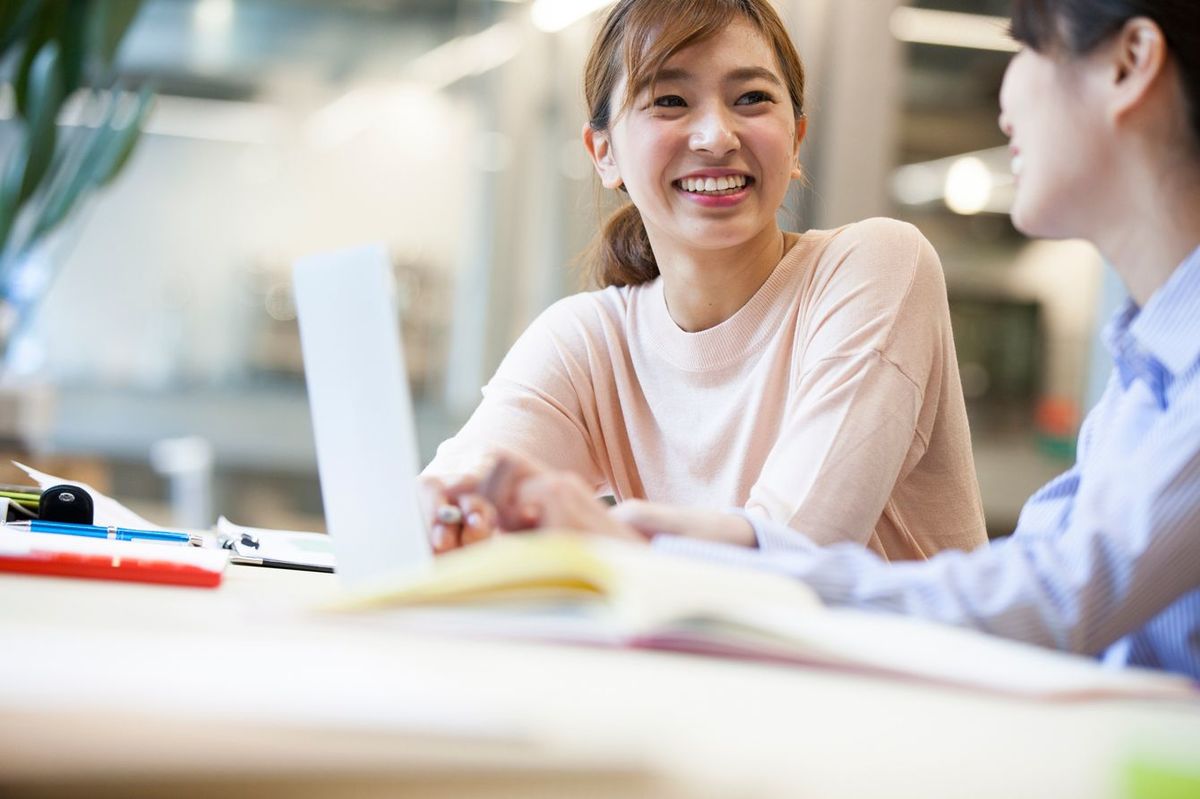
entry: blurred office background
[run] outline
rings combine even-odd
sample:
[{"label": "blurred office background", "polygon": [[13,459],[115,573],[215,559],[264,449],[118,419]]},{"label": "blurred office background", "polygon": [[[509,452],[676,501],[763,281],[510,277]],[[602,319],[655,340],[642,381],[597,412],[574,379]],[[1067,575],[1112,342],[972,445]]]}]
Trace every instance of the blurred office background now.
[{"label": "blurred office background", "polygon": [[[589,0],[147,0],[119,52],[122,75],[156,80],[160,97],[128,169],[65,228],[45,254],[49,287],[30,323],[9,346],[0,380],[0,452],[99,485],[162,523],[207,524],[220,512],[243,524],[322,530],[320,499],[289,276],[290,261],[309,252],[373,241],[387,243],[400,281],[404,328],[424,461],[466,416],[507,347],[540,309],[582,285],[574,257],[588,244],[605,208],[580,140],[582,63],[603,3]],[[1010,532],[1024,497],[1069,463],[1078,421],[1097,396],[1108,367],[1092,341],[1121,291],[1096,254],[1080,243],[1033,243],[1013,230],[1006,213],[1012,187],[1004,138],[997,127],[997,96],[1004,68],[1015,48],[1005,35],[1007,0],[776,0],[809,67],[810,135],[803,154],[810,185],[794,193],[780,219],[788,228],[831,227],[876,214],[912,220],[930,238],[943,258],[989,527],[995,536]],[[13,96],[0,84],[0,141],[12,132]]]}]

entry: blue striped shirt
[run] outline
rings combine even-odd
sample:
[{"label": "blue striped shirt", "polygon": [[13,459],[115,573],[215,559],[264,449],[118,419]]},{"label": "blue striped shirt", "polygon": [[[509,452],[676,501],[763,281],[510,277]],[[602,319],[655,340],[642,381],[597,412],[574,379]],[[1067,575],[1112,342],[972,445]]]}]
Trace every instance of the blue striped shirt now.
[{"label": "blue striped shirt", "polygon": [[1145,666],[1200,677],[1200,251],[1195,250],[1141,309],[1129,302],[1115,317],[1103,335],[1116,364],[1105,393],[1081,428],[1077,464],[1037,492],[1024,506],[1014,535],[971,553],[945,551],[923,562],[889,563],[850,543],[821,548],[793,529],[750,516],[760,547],[752,549],[669,536],[655,537],[655,548],[742,563],[792,575],[811,585],[826,602],[907,613],[1059,649],[1101,657],[1108,664]]}]

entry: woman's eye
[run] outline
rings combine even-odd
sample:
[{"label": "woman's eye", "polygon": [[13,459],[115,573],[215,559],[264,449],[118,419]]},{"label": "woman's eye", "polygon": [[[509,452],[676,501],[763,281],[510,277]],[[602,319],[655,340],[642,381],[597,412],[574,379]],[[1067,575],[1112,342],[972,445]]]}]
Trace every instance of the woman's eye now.
[{"label": "woman's eye", "polygon": [[738,105],[751,105],[766,102],[772,102],[773,98],[767,92],[759,91],[752,91],[746,93],[739,97],[736,103]]},{"label": "woman's eye", "polygon": [[666,107],[670,108],[679,107],[685,107],[686,104],[682,98],[676,95],[667,95],[654,98],[653,105],[657,107]]}]

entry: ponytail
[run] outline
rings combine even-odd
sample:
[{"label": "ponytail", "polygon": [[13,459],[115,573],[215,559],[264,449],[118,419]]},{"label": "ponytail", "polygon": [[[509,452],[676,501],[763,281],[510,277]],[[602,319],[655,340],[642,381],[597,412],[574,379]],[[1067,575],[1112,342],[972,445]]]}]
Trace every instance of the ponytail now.
[{"label": "ponytail", "polygon": [[601,287],[637,285],[648,282],[659,276],[659,270],[639,211],[632,203],[628,203],[615,212],[606,222],[593,247],[592,280]]}]

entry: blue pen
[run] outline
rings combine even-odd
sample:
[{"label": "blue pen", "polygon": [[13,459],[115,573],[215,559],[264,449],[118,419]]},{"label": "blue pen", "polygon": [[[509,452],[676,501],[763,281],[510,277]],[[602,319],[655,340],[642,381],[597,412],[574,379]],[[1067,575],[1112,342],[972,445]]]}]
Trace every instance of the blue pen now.
[{"label": "blue pen", "polygon": [[194,534],[182,532],[126,529],[114,526],[107,527],[40,520],[10,522],[3,525],[1,529],[21,530],[38,533],[62,534],[113,540],[167,542],[202,546],[202,538]]}]

